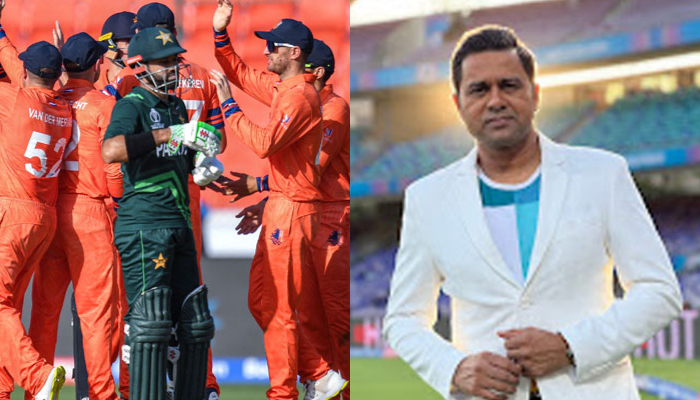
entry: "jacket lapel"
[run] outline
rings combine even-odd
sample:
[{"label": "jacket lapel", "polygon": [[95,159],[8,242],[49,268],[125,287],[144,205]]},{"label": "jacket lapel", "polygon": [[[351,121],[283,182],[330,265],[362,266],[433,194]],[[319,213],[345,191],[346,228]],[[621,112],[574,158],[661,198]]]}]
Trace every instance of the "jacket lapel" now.
[{"label": "jacket lapel", "polygon": [[564,168],[565,158],[561,147],[540,133],[539,137],[542,158],[541,169],[541,187],[537,230],[525,285],[527,286],[539,267],[555,232],[560,216],[567,189],[568,176]]},{"label": "jacket lapel", "polygon": [[502,277],[516,287],[521,288],[520,284],[513,278],[512,273],[505,263],[493,240],[485,218],[478,183],[476,164],[477,155],[476,147],[463,159],[457,164],[453,183],[451,187],[451,196],[453,197],[449,203],[455,206],[456,221],[466,228],[467,234],[490,267]]}]

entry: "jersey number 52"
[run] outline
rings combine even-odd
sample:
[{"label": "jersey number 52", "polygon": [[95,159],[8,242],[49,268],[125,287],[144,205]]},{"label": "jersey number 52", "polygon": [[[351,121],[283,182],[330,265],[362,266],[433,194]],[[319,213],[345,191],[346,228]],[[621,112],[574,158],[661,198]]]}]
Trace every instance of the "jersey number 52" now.
[{"label": "jersey number 52", "polygon": [[51,136],[46,134],[34,131],[31,136],[26,150],[23,156],[29,159],[38,158],[42,167],[38,170],[34,169],[31,162],[24,163],[26,171],[38,178],[51,178],[57,176],[60,171],[61,163],[63,156],[63,152],[66,146],[67,138],[60,138],[53,147],[53,151],[57,154],[56,161],[47,172],[47,166],[48,158],[45,150],[36,146],[40,143],[46,145],[50,149]]}]

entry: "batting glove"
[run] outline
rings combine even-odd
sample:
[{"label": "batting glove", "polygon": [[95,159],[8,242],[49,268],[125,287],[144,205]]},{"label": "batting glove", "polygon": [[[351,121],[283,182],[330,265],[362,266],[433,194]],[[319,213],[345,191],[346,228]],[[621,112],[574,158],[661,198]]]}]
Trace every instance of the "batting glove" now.
[{"label": "batting glove", "polygon": [[176,154],[182,144],[189,148],[202,152],[210,157],[214,157],[220,153],[220,148],[221,134],[212,126],[206,123],[199,121],[192,121],[188,123],[170,126],[171,136],[167,144],[170,154]]},{"label": "batting glove", "polygon": [[197,152],[195,156],[195,167],[192,171],[193,179],[196,184],[200,186],[205,186],[217,179],[221,176],[224,171],[223,164],[214,157],[209,157],[201,152]]}]

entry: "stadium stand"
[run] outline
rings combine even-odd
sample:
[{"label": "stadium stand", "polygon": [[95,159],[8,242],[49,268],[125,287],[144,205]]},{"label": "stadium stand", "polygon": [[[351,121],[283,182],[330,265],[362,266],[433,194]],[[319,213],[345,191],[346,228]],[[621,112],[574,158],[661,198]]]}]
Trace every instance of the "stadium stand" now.
[{"label": "stadium stand", "polygon": [[[618,101],[583,127],[580,132],[573,137],[572,144],[600,147],[620,153],[629,153],[641,151],[673,148],[700,144],[700,133],[696,128],[700,122],[700,111],[697,107],[700,96],[700,90],[696,88],[689,88],[670,94],[647,92],[628,96]],[[634,135],[634,140],[630,140],[630,135]]]},{"label": "stadium stand", "polygon": [[415,178],[426,174],[451,162],[456,160],[465,154],[471,146],[471,140],[463,130],[456,127],[443,132],[413,141],[395,144],[390,147],[373,163],[353,176],[353,180],[370,180]]},{"label": "stadium stand", "polygon": [[577,124],[593,114],[596,106],[594,102],[590,101],[578,103],[557,107],[543,108],[539,110],[536,116],[536,124],[540,130],[554,140],[558,140],[569,134],[571,130],[577,126]]},{"label": "stadium stand", "polygon": [[[425,136],[417,140],[392,144],[379,152],[368,141],[367,136],[357,129],[353,131],[351,143],[351,153],[353,181],[401,179],[415,179],[437,169],[445,166],[463,156],[472,147],[472,141],[462,125],[457,125]],[[595,103],[589,101],[560,107],[546,108],[539,111],[537,117],[539,128],[549,136],[555,140],[568,133],[570,129],[583,119],[594,113]]]}]

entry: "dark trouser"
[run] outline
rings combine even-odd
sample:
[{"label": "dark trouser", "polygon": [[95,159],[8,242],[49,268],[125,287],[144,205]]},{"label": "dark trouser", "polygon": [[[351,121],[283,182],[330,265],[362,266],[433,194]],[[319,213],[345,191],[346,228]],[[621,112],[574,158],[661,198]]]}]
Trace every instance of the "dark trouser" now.
[{"label": "dark trouser", "polygon": [[121,258],[124,283],[129,308],[125,320],[130,327],[124,342],[132,347],[129,367],[130,383],[130,398],[134,400],[165,400],[166,385],[165,376],[167,343],[170,336],[170,327],[178,322],[183,301],[190,293],[199,287],[199,276],[196,252],[192,230],[188,228],[162,228],[132,231],[115,230],[115,242]]},{"label": "dark trouser", "polygon": [[[166,286],[172,288],[171,315],[174,322],[178,320],[180,308],[185,297],[199,286],[199,277],[197,257],[192,230],[188,228],[162,228],[158,229],[131,231],[125,231],[115,230],[115,242],[121,258],[125,289],[130,309],[135,300],[147,289],[160,286]],[[128,324],[130,310],[126,318]]]}]

